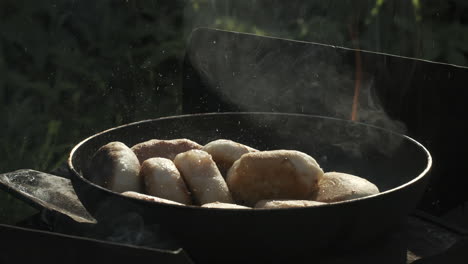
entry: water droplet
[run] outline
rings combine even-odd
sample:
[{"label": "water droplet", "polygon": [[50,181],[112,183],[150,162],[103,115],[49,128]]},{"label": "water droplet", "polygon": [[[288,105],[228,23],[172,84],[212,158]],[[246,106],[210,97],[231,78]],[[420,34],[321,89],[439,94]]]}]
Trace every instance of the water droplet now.
[{"label": "water droplet", "polygon": [[216,44],[216,41],[214,39],[213,44]]}]

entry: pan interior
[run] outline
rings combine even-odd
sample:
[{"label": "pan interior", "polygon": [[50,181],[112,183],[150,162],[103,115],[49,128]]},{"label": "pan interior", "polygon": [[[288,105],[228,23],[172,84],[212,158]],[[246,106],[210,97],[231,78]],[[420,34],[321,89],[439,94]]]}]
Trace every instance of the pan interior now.
[{"label": "pan interior", "polygon": [[306,115],[262,113],[218,113],[210,114],[190,115],[143,121],[111,129],[91,137],[80,143],[71,154],[71,168],[78,172],[86,171],[88,163],[92,155],[99,147],[112,141],[121,141],[130,147],[138,143],[151,139],[166,139],[187,138],[202,144],[221,138],[233,140],[261,150],[288,149],[297,150],[307,153],[316,159],[325,172],[330,171],[336,171],[350,173],[365,178],[376,184],[382,192],[404,184],[420,176],[431,165],[428,161],[429,155],[425,149],[412,139],[386,130],[363,124],[344,120]]}]

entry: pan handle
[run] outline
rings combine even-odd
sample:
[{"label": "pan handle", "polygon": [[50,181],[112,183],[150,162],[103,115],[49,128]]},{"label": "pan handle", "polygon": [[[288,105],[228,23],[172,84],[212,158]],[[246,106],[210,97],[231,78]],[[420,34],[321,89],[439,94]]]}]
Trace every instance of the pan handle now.
[{"label": "pan handle", "polygon": [[67,216],[78,222],[95,224],[97,222],[86,210],[78,198],[69,179],[42,172],[29,169],[22,169],[16,171],[0,174],[0,187],[9,193],[39,209],[45,209],[54,211]]}]

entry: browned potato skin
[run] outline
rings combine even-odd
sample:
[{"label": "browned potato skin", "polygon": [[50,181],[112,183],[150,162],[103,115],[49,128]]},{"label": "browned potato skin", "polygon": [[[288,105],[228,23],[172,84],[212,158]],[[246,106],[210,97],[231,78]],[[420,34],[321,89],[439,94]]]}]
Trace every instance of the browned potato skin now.
[{"label": "browned potato skin", "polygon": [[323,174],[322,170],[314,159],[306,154],[298,151],[288,150],[275,150],[273,151],[254,152],[245,154],[233,164],[227,175],[226,181],[236,203],[250,206],[254,206],[258,201],[266,199],[278,199],[305,200],[309,198],[317,188],[318,182],[321,178]]},{"label": "browned potato skin", "polygon": [[135,145],[131,148],[138,158],[141,163],[150,158],[159,157],[166,158],[173,161],[177,154],[185,152],[192,149],[200,149],[203,147],[196,142],[186,139],[160,140],[156,139],[152,139]]},{"label": "browned potato skin", "polygon": [[151,158],[144,161],[140,170],[140,177],[143,179],[145,188],[146,194],[174,201],[185,204],[192,204],[190,194],[182,177],[174,164],[171,160],[164,158]]},{"label": "browned potato skin", "polygon": [[240,158],[244,154],[251,152],[255,152],[259,151],[248,146],[238,143],[234,141],[223,139],[217,139],[219,140],[212,141],[206,144],[202,149],[210,154],[218,167],[223,177],[226,177],[227,172],[234,162]]},{"label": "browned potato skin", "polygon": [[321,202],[325,202],[329,203],[342,201],[359,198],[379,193],[379,190],[377,186],[363,178],[349,174],[337,172],[326,172],[323,177],[319,183],[319,187],[316,193],[312,196],[313,200]]},{"label": "browned potato skin", "polygon": [[97,184],[116,192],[132,191],[141,192],[143,189],[143,184],[141,179],[139,176],[140,164],[134,153],[122,142],[111,142],[98,149],[91,159],[89,168],[86,174],[91,181]]},{"label": "browned potato skin", "polygon": [[216,202],[233,203],[233,201],[227,185],[224,179],[220,173],[215,163],[212,159],[211,155],[204,151],[200,150],[190,150],[186,152],[178,154],[174,160],[174,163],[181,174],[194,199],[199,205],[207,203]]},{"label": "browned potato skin", "polygon": [[262,200],[256,203],[254,208],[259,209],[268,209],[287,208],[298,208],[309,207],[318,206],[326,204],[326,203],[316,201],[304,200]]},{"label": "browned potato skin", "polygon": [[128,192],[123,192],[122,195],[134,198],[151,202],[160,203],[170,204],[175,205],[185,205],[181,203],[180,203],[170,200],[157,197],[140,193],[131,191],[126,191]]},{"label": "browned potato skin", "polygon": [[218,202],[215,202],[211,203],[204,204],[200,207],[209,208],[213,208],[230,209],[252,209],[249,207],[243,206],[235,204],[225,203]]}]

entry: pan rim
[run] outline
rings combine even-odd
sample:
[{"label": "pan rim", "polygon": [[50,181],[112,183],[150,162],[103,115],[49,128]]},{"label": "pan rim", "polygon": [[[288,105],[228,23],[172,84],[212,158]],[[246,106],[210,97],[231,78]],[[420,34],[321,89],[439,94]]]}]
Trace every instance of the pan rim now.
[{"label": "pan rim", "polygon": [[426,155],[427,161],[425,168],[416,177],[405,183],[385,191],[375,194],[359,198],[336,202],[329,203],[317,206],[284,208],[251,208],[255,211],[262,212],[280,211],[301,210],[315,208],[324,208],[367,200],[396,192],[409,186],[419,181],[426,176],[427,176],[432,167],[433,160],[431,154],[425,146],[416,140],[408,136],[391,130],[366,123],[332,117],[318,115],[280,112],[212,112],[208,113],[199,113],[167,116],[151,119],[147,119],[129,123],[107,129],[90,136],[82,140],[71,149],[67,162],[68,167],[73,175],[88,184],[103,191],[108,192],[108,194],[115,195],[125,198],[129,198],[139,202],[145,203],[149,205],[154,205],[180,208],[201,210],[233,212],[238,212],[245,211],[250,212],[253,210],[244,209],[222,208],[207,208],[199,206],[189,205],[179,205],[167,204],[156,202],[152,202],[122,195],[121,193],[115,192],[96,184],[87,179],[75,169],[73,162],[74,155],[79,148],[87,142],[103,134],[119,129],[130,126],[162,120],[200,116],[233,115],[265,115],[290,116],[325,119],[351,123],[360,125],[383,131],[403,138],[408,140],[423,150]]}]

